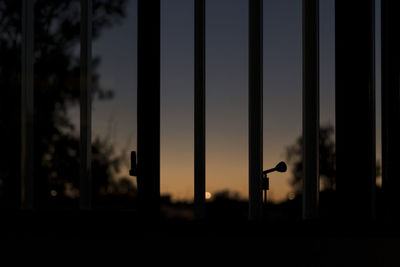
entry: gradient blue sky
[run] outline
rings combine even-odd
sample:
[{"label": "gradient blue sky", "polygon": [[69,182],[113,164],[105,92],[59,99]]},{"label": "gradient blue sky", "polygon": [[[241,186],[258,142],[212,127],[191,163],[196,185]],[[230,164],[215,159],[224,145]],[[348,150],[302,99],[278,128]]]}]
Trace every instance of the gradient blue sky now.
[{"label": "gradient blue sky", "polygon": [[[206,73],[207,159],[207,191],[212,193],[224,189],[238,192],[246,199],[248,188],[248,128],[248,91],[248,40],[248,0],[207,0],[206,5],[206,51],[207,69]],[[161,191],[172,195],[173,199],[193,199],[193,88],[194,78],[193,0],[162,0],[161,15]],[[286,147],[294,142],[301,133],[302,88],[301,23],[301,0],[264,0],[264,168],[273,167],[279,160],[285,160]],[[103,87],[114,89],[115,99],[106,102],[93,101],[93,136],[109,136],[119,154],[125,149],[125,155],[136,148],[136,109],[137,53],[136,49],[137,15],[136,0],[130,0],[127,9],[127,17],[121,24],[105,31],[101,38],[94,43],[93,54],[100,56],[102,60],[99,70]],[[320,0],[321,92],[321,125],[334,124],[334,0]],[[284,201],[291,190],[288,183],[289,173],[271,175],[271,187],[269,198],[275,201]],[[377,52],[377,157],[380,158],[380,56]],[[379,23],[379,0],[376,17]]]}]

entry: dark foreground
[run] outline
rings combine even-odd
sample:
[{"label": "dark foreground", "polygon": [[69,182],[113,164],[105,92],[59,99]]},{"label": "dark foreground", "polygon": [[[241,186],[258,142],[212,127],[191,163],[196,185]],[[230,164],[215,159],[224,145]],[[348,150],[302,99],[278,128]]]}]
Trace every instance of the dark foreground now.
[{"label": "dark foreground", "polygon": [[211,243],[215,245],[247,246],[256,245],[264,252],[260,257],[278,258],[282,262],[291,261],[299,263],[303,266],[342,266],[346,263],[352,266],[400,266],[400,235],[399,226],[383,224],[376,222],[365,223],[329,221],[298,222],[258,221],[260,222],[217,220],[191,221],[183,220],[160,219],[156,221],[148,222],[139,219],[135,211],[95,211],[55,212],[2,211],[0,227],[1,231],[0,238],[4,242],[11,240],[129,240],[137,241],[147,240],[158,244],[162,243],[167,244],[171,240],[183,240],[202,244]]}]

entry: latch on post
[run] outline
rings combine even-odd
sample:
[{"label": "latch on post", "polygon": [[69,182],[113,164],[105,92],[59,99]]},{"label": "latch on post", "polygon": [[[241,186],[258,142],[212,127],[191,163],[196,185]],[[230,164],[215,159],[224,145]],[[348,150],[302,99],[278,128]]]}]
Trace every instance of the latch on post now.
[{"label": "latch on post", "polygon": [[261,188],[263,195],[263,199],[264,207],[266,206],[267,202],[267,192],[269,189],[269,179],[267,175],[267,174],[275,171],[282,172],[286,172],[287,168],[287,167],[286,163],[282,161],[283,162],[279,162],[275,167],[262,172]]},{"label": "latch on post", "polygon": [[129,174],[130,176],[134,176],[137,177],[137,164],[136,155],[136,151],[131,151],[130,158],[131,165],[131,169],[129,170]]}]

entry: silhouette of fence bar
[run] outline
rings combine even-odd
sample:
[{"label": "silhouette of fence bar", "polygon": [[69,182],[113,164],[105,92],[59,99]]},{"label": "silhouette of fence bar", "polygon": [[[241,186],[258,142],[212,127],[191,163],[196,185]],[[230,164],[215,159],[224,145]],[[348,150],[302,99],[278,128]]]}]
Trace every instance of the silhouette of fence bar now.
[{"label": "silhouette of fence bar", "polygon": [[81,20],[80,53],[80,68],[80,144],[80,208],[83,209],[88,210],[92,208],[92,193],[93,187],[91,171],[91,164],[92,160],[91,155],[91,114],[92,70],[91,66],[92,56],[91,50],[92,44],[92,0],[81,0]]},{"label": "silhouette of fence bar", "polygon": [[303,219],[316,219],[318,210],[319,180],[319,88],[319,0],[303,0],[303,92],[303,174],[304,178],[303,187]]},{"label": "silhouette of fence bar", "polygon": [[398,163],[400,162],[400,155],[399,151],[400,147],[400,132],[399,128],[400,122],[400,92],[399,88],[400,82],[400,39],[399,35],[400,29],[400,2],[395,0],[381,0],[381,10],[382,22],[381,26],[382,62],[382,157],[382,187],[385,198],[385,212],[388,219],[399,221],[400,217],[399,211],[400,201],[398,194],[400,186]]},{"label": "silhouette of fence bar", "polygon": [[337,172],[336,187],[339,197],[339,213],[342,218],[365,219],[374,217],[376,173],[375,168],[375,106],[374,31],[374,25],[375,0],[354,1],[336,0],[335,4],[336,48],[336,168]]},{"label": "silhouette of fence bar", "polygon": [[34,1],[26,0],[22,0],[22,55],[21,96],[21,207],[24,209],[32,209],[34,205],[34,172],[33,163],[34,161],[33,146],[34,98],[33,94],[34,90],[33,76],[34,68]]},{"label": "silhouette of fence bar", "polygon": [[141,214],[146,218],[154,218],[159,212],[160,184],[160,0],[138,0],[138,78],[137,101],[137,142],[138,174],[137,178],[138,188],[138,194]]},{"label": "silhouette of fence bar", "polygon": [[261,185],[263,166],[263,93],[263,0],[249,0],[249,90],[249,108],[248,106],[249,114],[249,210],[248,214],[250,220],[262,219],[262,194]]},{"label": "silhouette of fence bar", "polygon": [[194,194],[195,212],[196,218],[201,219],[205,217],[205,196],[206,192],[205,175],[205,149],[206,145],[205,141],[205,128],[206,124],[205,119],[205,0],[195,0],[195,56],[195,78],[194,123],[194,133],[195,137],[194,144],[194,175],[195,185]]}]

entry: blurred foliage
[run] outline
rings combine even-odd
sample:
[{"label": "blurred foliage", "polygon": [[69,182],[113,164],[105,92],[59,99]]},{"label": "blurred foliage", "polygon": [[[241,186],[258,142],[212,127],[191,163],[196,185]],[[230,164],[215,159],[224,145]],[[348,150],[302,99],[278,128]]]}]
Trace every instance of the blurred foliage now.
[{"label": "blurred foliage", "polygon": [[[328,190],[335,190],[336,186],[336,157],[334,129],[331,125],[320,127],[319,138],[319,164],[321,191]],[[288,147],[286,153],[288,162],[292,167],[292,176],[290,182],[291,185],[295,194],[301,194],[302,190],[303,170],[303,163],[302,159],[303,147],[303,142],[302,137],[299,137],[296,142]],[[376,162],[376,177],[381,176],[381,166],[379,162]]]},{"label": "blurred foliage", "polygon": [[[336,158],[334,134],[334,130],[332,126],[328,125],[320,128],[319,137],[319,154],[320,182],[322,186],[322,190],[333,190],[336,185],[335,176],[336,178]],[[286,152],[287,158],[288,163],[292,166],[292,176],[290,181],[290,185],[292,186],[295,193],[299,195],[302,191],[303,169],[303,163],[302,159],[303,155],[303,140],[301,136],[296,140],[296,142],[288,147]]]},{"label": "blurred foliage", "polygon": [[[34,46],[34,141],[36,190],[35,195],[44,202],[50,198],[75,197],[79,195],[79,132],[68,113],[73,108],[77,108],[79,104],[80,86],[80,61],[79,54],[80,32],[80,0],[36,0],[35,5]],[[1,0],[0,6],[0,138],[4,152],[0,154],[0,197],[7,206],[19,201],[20,137],[21,127],[20,123],[21,53],[21,1],[9,0]],[[107,187],[122,188],[111,184],[113,173],[118,171],[122,159],[114,153],[112,144],[106,139],[95,139],[92,144],[93,162],[93,178],[99,191],[108,192]],[[113,26],[124,20],[127,0],[95,0],[93,6],[93,39],[98,39],[106,28]],[[101,88],[97,71],[101,58],[93,58],[93,93],[92,98],[109,99],[113,97],[113,90]],[[127,186],[125,181],[123,187],[133,187],[132,183]]]},{"label": "blurred foliage", "polygon": [[[334,130],[332,126],[328,125],[320,128],[319,135],[319,162],[320,182],[324,190],[334,189],[336,185],[335,176],[336,178],[336,154],[335,147]],[[286,151],[287,162],[292,166],[292,176],[289,184],[293,187],[293,191],[297,194],[302,193],[303,179],[303,138],[300,136],[293,145],[289,146]]]}]

